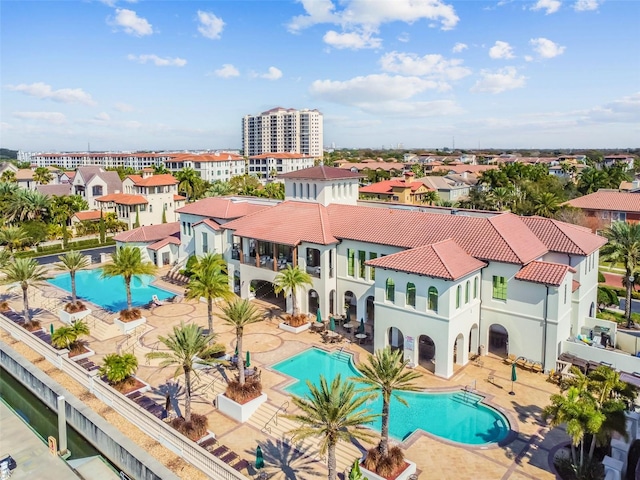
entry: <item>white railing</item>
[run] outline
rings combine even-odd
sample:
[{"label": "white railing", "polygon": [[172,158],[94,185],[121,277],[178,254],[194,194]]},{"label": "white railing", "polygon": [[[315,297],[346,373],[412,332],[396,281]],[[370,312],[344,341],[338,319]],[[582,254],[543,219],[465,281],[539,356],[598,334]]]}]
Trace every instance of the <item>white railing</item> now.
[{"label": "white railing", "polygon": [[68,350],[56,350],[39,339],[22,327],[0,314],[0,328],[8,332],[12,337],[26,345],[62,371],[77,381],[103,402],[114,409],[126,419],[145,433],[193,465],[211,478],[226,480],[247,480],[246,476],[231,467],[204,449],[180,434],[172,428],[100,380],[95,371],[87,372],[74,362],[68,358]]},{"label": "white railing", "polygon": [[572,354],[584,360],[596,362],[604,362],[611,365],[615,369],[630,373],[636,372],[640,372],[640,358],[631,355],[626,353],[621,353],[617,351],[594,347],[581,343],[566,341],[562,341],[561,350],[563,352]]}]

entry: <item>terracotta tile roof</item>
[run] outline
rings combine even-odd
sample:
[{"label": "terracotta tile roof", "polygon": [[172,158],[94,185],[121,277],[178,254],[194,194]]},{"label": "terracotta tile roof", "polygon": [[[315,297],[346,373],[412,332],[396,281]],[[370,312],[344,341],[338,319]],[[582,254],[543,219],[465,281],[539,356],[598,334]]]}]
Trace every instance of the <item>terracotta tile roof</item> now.
[{"label": "terracotta tile roof", "polygon": [[327,206],[333,235],[337,238],[408,248],[412,248],[452,238],[471,256],[484,260],[494,260],[508,263],[525,264],[542,256],[548,251],[544,245],[526,226],[517,215],[505,213],[488,218],[472,217],[461,215],[447,215],[404,210],[332,204]]},{"label": "terracotta tile roof", "polygon": [[75,177],[76,173],[75,171],[70,171],[68,172],[64,172],[64,173],[71,181]]},{"label": "terracotta tile roof", "polygon": [[620,192],[616,190],[599,190],[599,191],[580,197],[565,202],[564,205],[569,205],[573,207],[590,210],[599,210],[640,213],[640,193]]},{"label": "terracotta tile roof", "polygon": [[349,179],[362,178],[362,174],[355,173],[342,168],[329,167],[324,165],[320,165],[312,167],[278,175],[278,178],[291,179],[327,180],[342,179]]},{"label": "terracotta tile roof", "polygon": [[74,217],[81,221],[95,220],[99,220],[101,212],[98,210],[93,210],[91,211],[82,211],[75,213]]},{"label": "terracotta tile roof", "polygon": [[[491,170],[499,168],[497,165],[473,165],[463,164],[461,165],[443,165],[433,169],[435,171],[446,171],[455,173],[460,174],[465,172],[477,174],[483,172],[487,170]],[[431,163],[435,165],[435,162]]]},{"label": "terracotta tile roof", "polygon": [[412,181],[407,184],[404,179],[392,179],[382,181],[368,185],[359,189],[359,193],[372,194],[388,194],[392,193],[394,188],[405,188],[410,186],[412,192],[417,191],[420,187],[424,187],[426,190],[432,190],[420,181]]},{"label": "terracotta tile roof", "polygon": [[235,235],[293,246],[297,245],[302,241],[324,245],[332,244],[339,242],[331,233],[331,226],[326,207],[320,204],[303,202],[285,201],[267,210],[260,211],[242,218],[237,219],[223,225],[224,228],[233,229]]},{"label": "terracotta tile roof", "polygon": [[151,249],[156,251],[169,244],[180,245],[181,241],[179,237],[171,236],[164,239],[154,243],[153,244],[148,246],[147,248]]},{"label": "terracotta tile roof", "polygon": [[157,186],[174,185],[178,183],[177,179],[170,174],[161,174],[157,175],[153,175],[146,178],[143,178],[138,175],[130,175],[129,178],[133,180],[136,186],[149,187],[153,186]]},{"label": "terracotta tile roof", "polygon": [[134,229],[116,234],[113,238],[117,241],[124,242],[156,242],[171,236],[179,238],[180,232],[180,222],[172,222],[170,223],[147,226],[144,226]]},{"label": "terracotta tile roof", "polygon": [[205,219],[205,220],[198,222],[193,225],[194,227],[203,224],[208,226],[214,230],[218,232],[221,228],[220,224],[211,219]]},{"label": "terracotta tile roof", "polygon": [[374,162],[363,162],[357,163],[349,162],[340,164],[339,168],[351,170],[356,169],[357,171],[368,170],[381,170],[389,172],[392,171],[401,171],[405,168],[403,163],[387,162]]},{"label": "terracotta tile roof", "polygon": [[117,204],[126,205],[130,205],[147,204],[148,202],[145,197],[140,195],[119,193],[110,194],[96,198],[95,200],[99,202],[113,202]]},{"label": "terracotta tile roof", "polygon": [[36,190],[44,195],[49,196],[66,196],[71,195],[71,185],[67,183],[68,184],[43,185],[37,185]]},{"label": "terracotta tile roof", "polygon": [[586,229],[582,227],[538,216],[522,217],[522,220],[528,227],[546,246],[550,251],[562,253],[587,256],[597,250],[607,242],[605,238],[591,233],[590,229]]},{"label": "terracotta tile roof", "polygon": [[470,256],[454,241],[450,239],[444,241],[407,250],[365,262],[371,266],[450,280],[455,280],[485,267],[485,263]]},{"label": "terracotta tile roof", "polygon": [[572,293],[573,293],[580,288],[580,283],[575,280],[572,280]]},{"label": "terracotta tile roof", "polygon": [[212,162],[235,161],[240,161],[244,162],[244,158],[243,156],[231,153],[221,152],[223,153],[205,154],[172,154],[167,161],[180,162],[188,161],[197,162]]},{"label": "terracotta tile roof", "polygon": [[34,173],[35,172],[30,169],[20,169],[15,173],[16,179],[16,180],[20,181],[21,180],[33,180]]},{"label": "terracotta tile roof", "polygon": [[186,197],[181,195],[176,194],[175,193],[173,197],[174,201],[182,201],[186,200]]},{"label": "terracotta tile roof", "polygon": [[562,264],[538,261],[533,261],[528,264],[519,271],[515,276],[516,279],[530,282],[553,286],[560,286],[568,272],[575,273],[574,269],[567,265]]},{"label": "terracotta tile roof", "polygon": [[257,204],[246,201],[235,201],[227,198],[219,197],[209,197],[187,205],[178,209],[176,212],[213,218],[228,219],[234,219],[271,207],[269,206]]}]

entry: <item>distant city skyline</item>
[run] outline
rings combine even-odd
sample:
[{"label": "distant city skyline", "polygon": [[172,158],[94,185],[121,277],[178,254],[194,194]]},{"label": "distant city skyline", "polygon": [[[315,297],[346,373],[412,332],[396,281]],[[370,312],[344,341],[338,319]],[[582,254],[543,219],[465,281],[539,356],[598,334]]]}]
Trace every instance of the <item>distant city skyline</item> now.
[{"label": "distant city skyline", "polygon": [[3,1],[0,22],[0,65],[2,72],[0,103],[0,147],[28,151],[99,151],[242,149],[242,117],[277,107],[320,110],[324,117],[324,145],[340,148],[380,148],[401,144],[405,149],[457,148],[466,149],[560,149],[635,148],[640,146],[640,39],[637,35],[640,1],[573,0],[485,1],[396,0],[392,2],[367,0],[231,1]]}]

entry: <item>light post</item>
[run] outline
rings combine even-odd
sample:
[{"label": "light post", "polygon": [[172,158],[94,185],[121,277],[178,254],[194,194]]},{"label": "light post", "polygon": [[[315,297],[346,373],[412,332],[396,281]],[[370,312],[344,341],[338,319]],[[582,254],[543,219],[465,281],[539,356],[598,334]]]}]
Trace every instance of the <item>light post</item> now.
[{"label": "light post", "polygon": [[[629,316],[627,324],[627,328],[632,329],[633,327],[633,323],[631,319],[631,312],[632,302],[631,304],[632,297],[630,294],[628,299],[629,305],[626,305],[629,311]],[[629,285],[628,286],[630,292],[634,291],[633,290],[633,286],[635,278],[631,274],[628,278]]]}]

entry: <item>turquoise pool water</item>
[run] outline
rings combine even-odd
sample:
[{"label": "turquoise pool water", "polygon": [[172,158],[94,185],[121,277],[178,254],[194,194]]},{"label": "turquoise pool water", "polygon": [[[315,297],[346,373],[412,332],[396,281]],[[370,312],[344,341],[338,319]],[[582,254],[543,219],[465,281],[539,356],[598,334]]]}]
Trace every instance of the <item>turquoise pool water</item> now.
[{"label": "turquoise pool water", "polygon": [[[472,393],[461,391],[460,392],[444,393],[403,392],[398,394],[408,402],[408,408],[393,398],[390,407],[390,435],[399,440],[404,440],[416,430],[420,429],[443,438],[464,444],[479,445],[498,442],[505,438],[510,429],[507,419],[496,410],[481,403],[482,398]],[[324,375],[330,382],[338,373],[344,378],[362,376],[354,366],[351,355],[337,352],[330,353],[314,348],[294,356],[275,365],[273,369],[299,380],[288,387],[286,391],[297,396],[304,396],[309,392],[305,380],[309,380],[315,385],[319,385],[319,376]],[[365,406],[375,413],[381,413],[383,400],[379,397]],[[378,420],[374,427],[380,431],[382,421]]]},{"label": "turquoise pool water", "polygon": [[[123,277],[101,278],[102,269],[83,270],[76,273],[76,288],[78,297],[96,304],[109,311],[118,311],[127,308],[125,285]],[[154,277],[145,275],[138,278],[133,278],[131,284],[132,302],[134,306],[140,306],[150,303],[153,295],[157,295],[158,299],[163,300],[173,297],[174,293],[149,285]],[[69,273],[65,273],[48,280],[52,284],[69,292],[71,291],[71,281]]]}]

